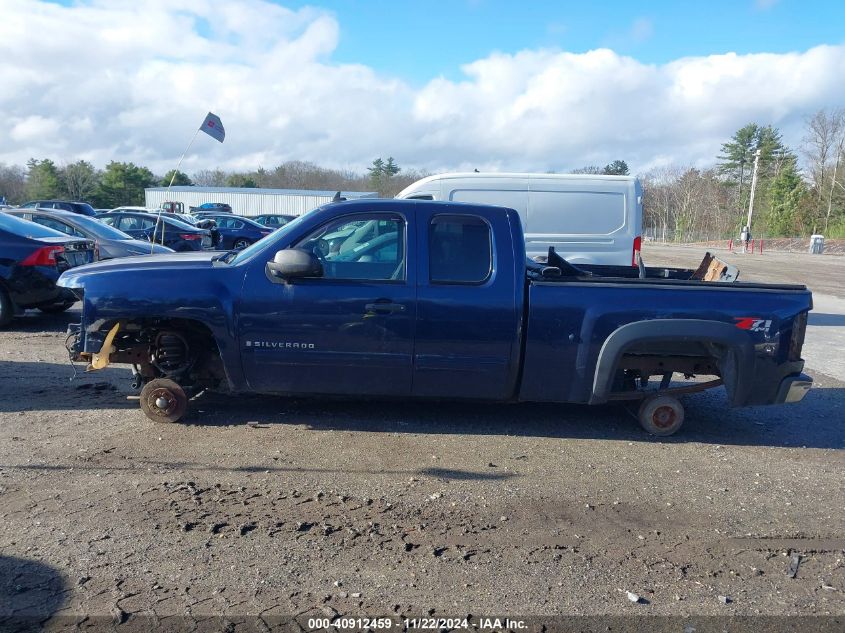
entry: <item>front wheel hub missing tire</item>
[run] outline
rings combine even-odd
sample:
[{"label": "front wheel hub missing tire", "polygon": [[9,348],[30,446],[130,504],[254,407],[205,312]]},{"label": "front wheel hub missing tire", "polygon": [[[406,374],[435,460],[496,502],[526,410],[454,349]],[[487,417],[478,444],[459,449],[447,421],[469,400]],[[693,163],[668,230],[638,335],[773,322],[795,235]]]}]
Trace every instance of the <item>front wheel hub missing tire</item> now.
[{"label": "front wheel hub missing tire", "polygon": [[140,406],[149,419],[158,422],[176,422],[185,414],[187,407],[187,397],[181,386],[169,379],[158,378],[148,382],[141,391],[140,398]]}]

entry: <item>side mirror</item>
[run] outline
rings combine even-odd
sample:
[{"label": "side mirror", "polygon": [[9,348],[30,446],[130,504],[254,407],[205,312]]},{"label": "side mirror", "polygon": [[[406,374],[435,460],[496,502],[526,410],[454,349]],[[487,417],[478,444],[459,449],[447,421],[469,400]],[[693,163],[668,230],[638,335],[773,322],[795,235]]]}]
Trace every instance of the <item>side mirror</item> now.
[{"label": "side mirror", "polygon": [[323,267],[319,259],[311,252],[300,249],[286,249],[276,252],[273,261],[267,262],[266,269],[268,274],[274,277],[286,280],[307,277],[323,277]]}]

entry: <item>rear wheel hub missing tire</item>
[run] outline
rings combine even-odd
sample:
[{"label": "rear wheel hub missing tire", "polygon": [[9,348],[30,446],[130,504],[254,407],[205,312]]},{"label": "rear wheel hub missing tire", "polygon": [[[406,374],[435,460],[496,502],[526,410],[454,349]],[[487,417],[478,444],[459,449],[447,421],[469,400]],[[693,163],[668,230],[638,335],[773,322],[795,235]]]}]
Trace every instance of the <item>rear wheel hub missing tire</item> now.
[{"label": "rear wheel hub missing tire", "polygon": [[660,428],[669,428],[676,422],[676,411],[671,407],[667,406],[663,406],[656,409],[652,417],[654,425]]}]

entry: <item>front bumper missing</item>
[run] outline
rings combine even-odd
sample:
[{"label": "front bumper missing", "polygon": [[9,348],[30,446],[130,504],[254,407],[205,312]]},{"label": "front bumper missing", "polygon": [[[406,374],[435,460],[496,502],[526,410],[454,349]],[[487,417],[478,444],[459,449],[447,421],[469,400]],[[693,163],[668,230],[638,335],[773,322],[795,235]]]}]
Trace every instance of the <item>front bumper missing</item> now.
[{"label": "front bumper missing", "polygon": [[102,369],[108,366],[110,354],[116,351],[112,346],[114,339],[120,328],[120,322],[118,322],[109,331],[99,352],[92,355],[90,363],[86,371],[92,371]]},{"label": "front bumper missing", "polygon": [[788,376],[782,380],[777,396],[776,403],[789,403],[800,402],[806,395],[811,388],[813,383],[812,378],[802,373],[803,374]]},{"label": "front bumper missing", "polygon": [[[122,325],[121,321],[117,322],[110,329],[103,339],[102,334],[85,333],[86,339],[84,343],[81,339],[83,334],[81,324],[69,324],[67,332],[66,345],[71,361],[76,362],[88,362],[87,371],[93,371],[105,368],[110,364],[110,356],[117,351],[113,344],[116,336]],[[94,346],[97,351],[85,351],[85,344]]]}]

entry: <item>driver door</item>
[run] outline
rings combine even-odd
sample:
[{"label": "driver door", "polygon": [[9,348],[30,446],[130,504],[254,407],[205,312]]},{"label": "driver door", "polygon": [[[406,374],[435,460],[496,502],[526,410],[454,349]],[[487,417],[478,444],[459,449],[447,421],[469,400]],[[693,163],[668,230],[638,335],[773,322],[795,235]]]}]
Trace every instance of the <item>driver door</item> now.
[{"label": "driver door", "polygon": [[411,391],[412,358],[416,309],[414,270],[405,263],[413,261],[414,227],[403,214],[386,212],[348,215],[331,220],[297,242],[292,247],[311,251],[322,261],[323,277],[294,279],[287,282],[264,274],[265,261],[257,262],[248,275],[241,311],[241,353],[245,375],[251,389],[264,392],[407,396]]}]

